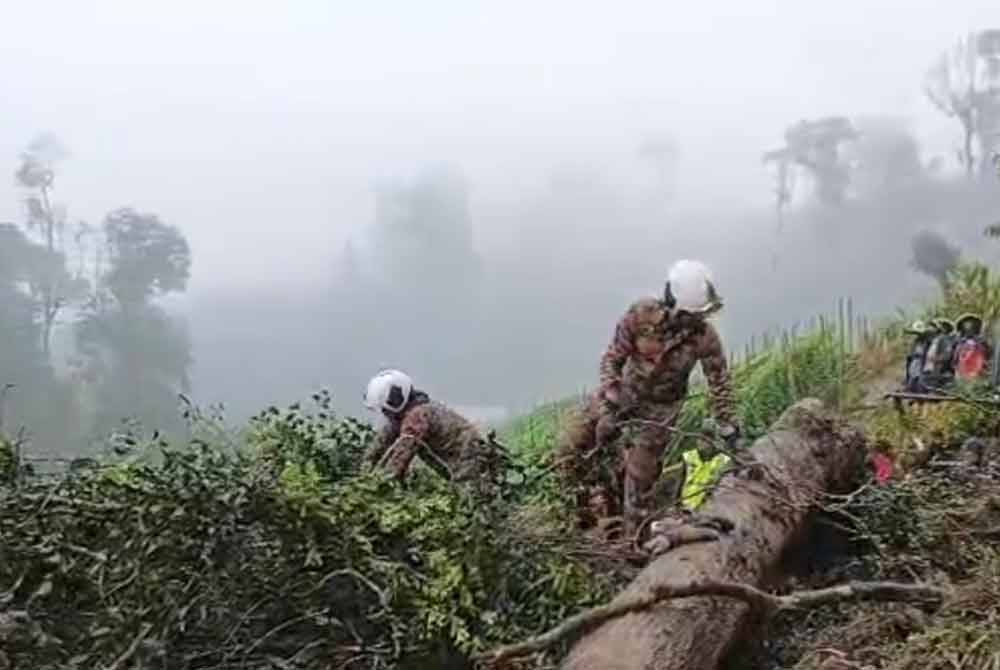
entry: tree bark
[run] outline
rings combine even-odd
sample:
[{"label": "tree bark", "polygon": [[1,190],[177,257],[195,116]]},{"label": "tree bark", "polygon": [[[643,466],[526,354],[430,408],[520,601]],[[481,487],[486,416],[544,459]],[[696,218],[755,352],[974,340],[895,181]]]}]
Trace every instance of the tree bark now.
[{"label": "tree bark", "polygon": [[[863,464],[866,452],[863,435],[824,411],[820,402],[809,398],[789,408],[774,425],[771,432],[754,443],[751,451],[761,466],[757,477],[738,472],[725,476],[699,513],[729,519],[735,528],[715,542],[684,545],[669,551],[652,561],[612,603],[633,599],[674,583],[732,582],[764,588],[778,579],[782,555],[802,533],[824,493],[844,491]],[[595,628],[574,645],[561,667],[565,670],[715,670],[729,647],[740,638],[751,622],[751,607],[744,602],[722,597],[697,597],[667,601],[648,609],[619,617]]]}]

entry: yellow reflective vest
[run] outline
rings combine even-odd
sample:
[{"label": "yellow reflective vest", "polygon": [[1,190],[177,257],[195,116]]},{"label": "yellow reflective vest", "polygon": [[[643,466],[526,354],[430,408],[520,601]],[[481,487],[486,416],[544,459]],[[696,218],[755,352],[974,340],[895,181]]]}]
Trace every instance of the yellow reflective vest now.
[{"label": "yellow reflective vest", "polygon": [[688,510],[695,510],[703,504],[707,495],[720,477],[724,468],[730,463],[731,459],[724,453],[719,454],[707,461],[703,461],[697,449],[692,449],[683,453],[683,459],[686,465],[686,474],[683,486],[681,504]]}]

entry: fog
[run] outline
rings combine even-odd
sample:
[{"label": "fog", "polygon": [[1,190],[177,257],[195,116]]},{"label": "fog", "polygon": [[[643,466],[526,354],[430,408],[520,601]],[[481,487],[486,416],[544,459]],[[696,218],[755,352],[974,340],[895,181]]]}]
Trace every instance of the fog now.
[{"label": "fog", "polygon": [[[67,148],[52,191],[72,222],[101,223],[108,212],[127,206],[177,228],[190,245],[191,269],[185,288],[156,297],[155,304],[183,321],[192,359],[182,384],[198,403],[224,402],[235,418],[330,387],[341,410],[359,413],[362,384],[383,364],[410,370],[422,387],[454,404],[519,409],[593,384],[599,356],[624,308],[638,297],[657,294],[672,259],[697,256],[711,263],[727,305],[719,324],[732,350],[756,333],[809,318],[849,295],[862,313],[882,314],[936,291],[936,282],[909,267],[914,234],[936,231],[969,257],[996,258],[981,232],[1000,211],[996,182],[964,179],[955,155],[962,129],[928,102],[921,83],[931,61],[969,30],[1000,26],[995,0],[848,2],[607,3],[218,2],[207,3],[43,2],[5,6],[0,24],[0,166],[13,176],[26,145],[41,132],[53,133]],[[897,184],[857,188],[839,208],[815,203],[809,183],[800,182],[777,235],[772,176],[760,159],[797,120],[832,115],[883,120],[915,139],[921,175]],[[66,308],[57,319],[52,365],[59,371],[79,348],[75,311]],[[24,222],[24,189],[13,180],[0,180],[0,222]],[[658,138],[677,150],[659,165],[639,147]],[[154,359],[167,349],[182,368],[185,355],[166,345],[142,349]]]}]

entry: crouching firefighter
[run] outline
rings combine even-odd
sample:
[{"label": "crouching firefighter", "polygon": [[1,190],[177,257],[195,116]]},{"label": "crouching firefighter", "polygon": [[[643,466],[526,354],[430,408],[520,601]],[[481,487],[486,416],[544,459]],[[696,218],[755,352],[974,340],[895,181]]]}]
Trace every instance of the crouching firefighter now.
[{"label": "crouching firefighter", "polygon": [[[616,325],[613,338],[601,360],[599,389],[591,396],[577,422],[570,421],[561,436],[557,460],[565,478],[577,487],[583,525],[617,514],[620,500],[627,534],[636,531],[651,509],[654,486],[661,474],[664,453],[688,393],[689,377],[698,362],[707,381],[711,409],[719,426],[719,434],[733,447],[741,434],[735,419],[733,391],[727,361],[718,333],[708,319],[723,307],[706,266],[698,261],[681,260],[670,269],[662,299],[641,299],[630,307]],[[623,428],[628,428],[628,443],[620,454],[609,453]],[[610,457],[617,464],[611,476],[599,469]]]},{"label": "crouching firefighter", "polygon": [[399,370],[383,370],[371,379],[364,395],[364,403],[369,410],[381,412],[387,421],[364,460],[370,466],[383,468],[400,481],[406,480],[412,461],[417,457],[439,475],[451,481],[469,483],[486,492],[496,485],[502,473],[502,455],[500,447],[492,440],[484,439],[474,424],[442,403],[431,400],[427,393],[414,388],[411,378]]}]

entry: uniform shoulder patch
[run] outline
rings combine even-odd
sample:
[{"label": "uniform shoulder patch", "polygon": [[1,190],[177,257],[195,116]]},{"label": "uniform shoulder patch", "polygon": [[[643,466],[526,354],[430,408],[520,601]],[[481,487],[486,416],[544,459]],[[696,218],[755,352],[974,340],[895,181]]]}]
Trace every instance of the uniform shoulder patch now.
[{"label": "uniform shoulder patch", "polygon": [[400,427],[403,433],[420,432],[426,430],[434,420],[434,408],[432,403],[423,403],[411,409],[406,413],[402,419]]}]

